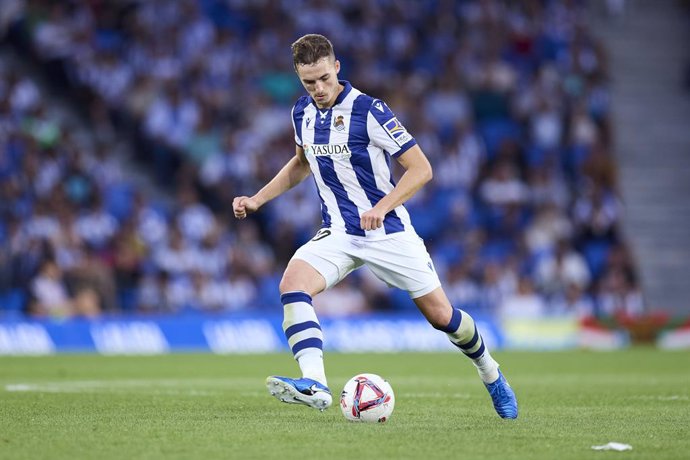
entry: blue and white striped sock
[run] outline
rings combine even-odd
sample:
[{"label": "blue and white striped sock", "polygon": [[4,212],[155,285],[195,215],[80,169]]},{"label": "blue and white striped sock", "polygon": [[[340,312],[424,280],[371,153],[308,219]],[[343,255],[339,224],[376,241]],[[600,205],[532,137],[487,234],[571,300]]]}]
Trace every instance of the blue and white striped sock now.
[{"label": "blue and white striped sock", "polygon": [[284,309],[283,329],[294,356],[300,367],[303,377],[310,378],[327,386],[323,358],[323,337],[320,325],[312,304],[311,296],[302,291],[294,291],[282,294],[281,299]]},{"label": "blue and white striped sock", "polygon": [[448,336],[451,342],[463,352],[466,356],[470,358],[477,369],[482,380],[486,383],[493,383],[498,377],[498,364],[491,356],[483,341],[471,316],[462,310],[454,308],[451,319],[448,325],[442,329]]}]

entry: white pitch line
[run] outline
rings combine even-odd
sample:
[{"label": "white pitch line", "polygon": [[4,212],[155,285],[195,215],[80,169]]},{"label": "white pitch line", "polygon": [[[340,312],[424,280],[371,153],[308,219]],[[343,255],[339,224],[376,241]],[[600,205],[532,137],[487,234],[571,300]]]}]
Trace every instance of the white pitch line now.
[{"label": "white pitch line", "polygon": [[5,384],[4,388],[8,392],[74,393],[90,393],[137,392],[151,394],[205,396],[218,395],[224,390],[241,388],[246,389],[263,385],[262,379],[238,378],[240,379],[191,379],[187,380],[171,379],[113,380],[95,380],[48,382],[25,382]]},{"label": "white pitch line", "polygon": [[472,395],[463,393],[454,393],[450,394],[437,392],[435,393],[428,393],[420,392],[412,393],[400,392],[399,395],[404,395],[405,398],[414,398],[427,399],[431,398],[454,399],[472,399]]},{"label": "white pitch line", "polygon": [[689,401],[690,399],[687,395],[671,395],[667,396],[653,395],[640,395],[632,397],[635,399],[647,400],[664,401]]}]

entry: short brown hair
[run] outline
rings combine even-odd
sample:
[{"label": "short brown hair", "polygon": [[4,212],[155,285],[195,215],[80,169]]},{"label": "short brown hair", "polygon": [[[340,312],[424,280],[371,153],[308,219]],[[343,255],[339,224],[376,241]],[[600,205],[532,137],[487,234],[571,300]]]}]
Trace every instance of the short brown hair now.
[{"label": "short brown hair", "polygon": [[307,65],[314,64],[324,57],[335,57],[332,44],[325,36],[318,34],[307,34],[300,38],[291,45],[293,57],[293,62],[295,69],[300,65]]}]

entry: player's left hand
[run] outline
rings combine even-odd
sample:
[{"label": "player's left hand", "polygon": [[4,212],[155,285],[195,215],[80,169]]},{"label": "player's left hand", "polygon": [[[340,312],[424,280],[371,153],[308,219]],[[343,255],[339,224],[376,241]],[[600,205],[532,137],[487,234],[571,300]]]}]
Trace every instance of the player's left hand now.
[{"label": "player's left hand", "polygon": [[379,228],[383,225],[383,221],[385,217],[385,213],[374,208],[362,214],[361,218],[360,223],[361,228],[366,231],[370,230],[374,230]]}]

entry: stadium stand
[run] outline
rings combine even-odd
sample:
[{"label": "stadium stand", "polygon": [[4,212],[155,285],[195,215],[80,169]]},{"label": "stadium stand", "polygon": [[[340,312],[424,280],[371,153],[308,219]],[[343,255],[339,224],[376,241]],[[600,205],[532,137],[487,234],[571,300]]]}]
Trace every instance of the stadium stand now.
[{"label": "stadium stand", "polygon": [[[302,90],[292,71],[289,44],[303,33],[321,32],[331,36],[343,68],[341,75],[366,92],[383,98],[418,140],[434,166],[436,179],[407,204],[418,232],[425,239],[453,302],[466,309],[511,316],[640,314],[645,308],[630,251],[620,230],[621,210],[612,143],[607,52],[583,22],[580,1],[340,1],[331,6],[316,0],[290,2],[270,1],[210,0],[93,2],[32,0],[4,12],[4,42],[36,65],[52,93],[68,96],[51,104],[31,78],[5,66],[0,95],[2,158],[0,165],[0,234],[4,242],[0,256],[0,303],[5,314],[94,316],[102,312],[240,311],[279,308],[278,279],[293,250],[311,237],[321,220],[313,185],[308,181],[238,226],[231,217],[231,198],[237,194],[255,192],[294,153],[289,109]],[[403,293],[388,290],[364,271],[356,283],[344,283],[323,299],[332,315],[371,310],[403,310],[415,307]],[[118,138],[132,139],[131,156],[173,200],[168,207],[134,187],[113,148]],[[91,129],[80,137],[53,111],[66,104],[83,115]]]}]

